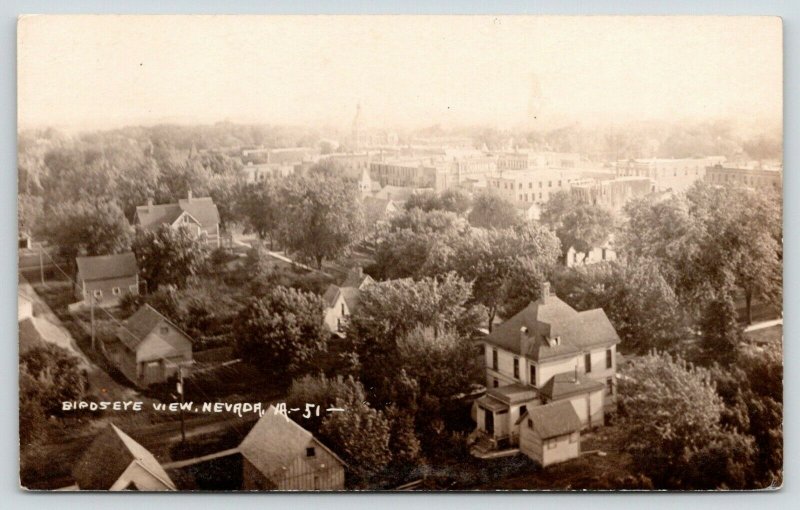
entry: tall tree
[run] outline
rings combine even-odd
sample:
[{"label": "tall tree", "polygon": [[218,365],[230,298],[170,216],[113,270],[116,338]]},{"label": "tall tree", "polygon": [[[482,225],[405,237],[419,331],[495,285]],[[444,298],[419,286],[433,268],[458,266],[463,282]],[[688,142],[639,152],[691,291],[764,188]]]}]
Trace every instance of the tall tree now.
[{"label": "tall tree", "polygon": [[745,488],[748,482],[742,474],[751,469],[754,454],[752,439],[722,427],[721,418],[724,407],[721,398],[716,392],[708,371],[687,365],[683,360],[652,354],[633,361],[618,384],[621,403],[621,430],[625,431],[625,448],[632,456],[636,469],[650,478],[655,487],[670,489],[694,489]]},{"label": "tall tree", "polygon": [[50,243],[58,247],[59,255],[73,262],[76,256],[94,256],[120,253],[130,249],[130,227],[121,210],[113,201],[82,201],[61,203],[46,209],[39,226],[39,234]]},{"label": "tall tree", "polygon": [[363,213],[356,184],[337,178],[308,178],[300,177],[290,180],[285,190],[285,209],[281,217],[280,235],[289,249],[297,252],[303,259],[313,260],[320,269],[324,260],[336,258],[345,254],[362,238],[365,229]]},{"label": "tall tree", "polygon": [[329,334],[323,322],[323,302],[318,296],[293,289],[276,287],[263,297],[253,298],[239,313],[235,321],[234,331],[239,354],[266,373],[278,376],[288,375],[293,376],[308,372],[311,362],[315,356],[326,351]]},{"label": "tall tree", "polygon": [[473,301],[484,306],[487,314],[487,327],[491,330],[495,317],[499,311],[503,310],[507,313],[518,311],[530,301],[538,298],[540,286],[545,274],[558,258],[560,252],[558,239],[548,230],[538,225],[519,225],[516,229],[492,230],[475,230],[471,236],[461,238],[456,254],[453,258],[456,272],[468,281],[473,282]]},{"label": "tall tree", "polygon": [[154,291],[163,285],[174,285],[180,288],[184,288],[192,278],[199,274],[205,267],[207,260],[208,250],[199,238],[182,225],[176,229],[167,225],[163,225],[154,230],[137,229],[132,246],[138,264],[140,275],[148,283],[148,290]]},{"label": "tall tree", "polygon": [[319,433],[324,443],[343,457],[348,466],[349,485],[359,488],[370,488],[379,473],[388,465],[392,458],[392,452],[389,448],[390,434],[390,424],[384,413],[369,406],[362,387],[359,385],[345,396],[336,399],[335,407],[344,410],[340,412],[332,412],[323,419]]},{"label": "tall tree", "polygon": [[511,227],[521,222],[520,216],[513,204],[494,192],[486,191],[475,196],[472,209],[468,216],[470,224],[476,227],[502,229]]},{"label": "tall tree", "polygon": [[599,247],[608,242],[614,229],[614,217],[610,211],[600,206],[583,203],[568,192],[560,191],[553,196],[544,207],[541,216],[541,221],[555,231],[560,241],[564,256],[571,247],[581,253],[587,253],[592,249]]},{"label": "tall tree", "polygon": [[277,237],[281,215],[285,213],[281,190],[277,181],[270,179],[253,183],[249,183],[239,188],[238,196],[236,200],[236,206],[238,210],[238,215],[246,220],[261,240],[269,238],[270,247],[274,249],[274,243]]}]

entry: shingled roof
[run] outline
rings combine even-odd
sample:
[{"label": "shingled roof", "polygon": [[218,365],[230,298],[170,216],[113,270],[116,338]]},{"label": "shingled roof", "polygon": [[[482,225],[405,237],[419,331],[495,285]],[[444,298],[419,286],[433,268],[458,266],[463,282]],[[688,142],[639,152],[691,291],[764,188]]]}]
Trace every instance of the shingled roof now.
[{"label": "shingled roof", "polygon": [[117,338],[131,350],[135,350],[148,334],[150,334],[159,323],[163,321],[167,322],[180,332],[190,341],[193,340],[189,336],[167,318],[147,303],[140,308],[124,322],[124,327],[120,327],[117,334]]},{"label": "shingled roof", "polygon": [[596,309],[578,312],[549,291],[546,284],[542,298],[532,302],[523,310],[495,328],[486,338],[486,342],[537,361],[574,355],[589,347],[619,343],[619,337],[602,309]]},{"label": "shingled roof", "polygon": [[240,444],[239,451],[252,465],[268,478],[278,471],[288,467],[297,457],[306,457],[306,448],[313,446],[320,446],[326,450],[341,463],[346,465],[336,454],[314,439],[313,435],[291,419],[277,413],[274,406],[270,406]]},{"label": "shingled roof", "polygon": [[573,433],[579,431],[581,427],[581,422],[572,405],[569,401],[560,401],[540,406],[536,406],[529,409],[526,414],[528,419],[532,420],[534,429],[542,439],[547,439]]},{"label": "shingled roof", "polygon": [[592,379],[587,376],[570,371],[555,375],[542,386],[540,392],[549,400],[560,400],[575,395],[588,393],[604,389],[605,387],[602,382]]},{"label": "shingled roof", "polygon": [[202,228],[207,230],[212,229],[219,223],[219,213],[217,207],[209,196],[196,198],[179,199],[178,203],[136,206],[136,215],[139,224],[145,229],[154,229],[164,224],[172,225],[185,211],[200,224]]},{"label": "shingled roof", "polygon": [[119,254],[87,257],[77,257],[76,261],[80,278],[87,281],[110,279],[134,276],[138,273],[138,268],[135,256],[132,252],[128,252]]},{"label": "shingled roof", "polygon": [[75,466],[72,473],[78,487],[83,490],[109,490],[131,464],[136,463],[143,469],[161,482],[166,490],[176,490],[176,486],[156,459],[150,452],[114,425],[110,424],[105,430],[98,435],[88,449]]}]

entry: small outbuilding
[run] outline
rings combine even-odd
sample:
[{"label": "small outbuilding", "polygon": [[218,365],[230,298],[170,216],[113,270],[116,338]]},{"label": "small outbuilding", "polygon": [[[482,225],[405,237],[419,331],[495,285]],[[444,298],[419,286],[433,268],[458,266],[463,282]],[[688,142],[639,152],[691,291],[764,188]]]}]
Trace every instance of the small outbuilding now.
[{"label": "small outbuilding", "polygon": [[118,329],[115,341],[104,342],[103,346],[107,358],[129,379],[141,388],[152,384],[165,382],[179,372],[181,366],[190,364],[193,359],[192,339],[176,325],[150,305],[145,304],[124,322]]},{"label": "small outbuilding", "polygon": [[581,421],[569,401],[559,401],[548,404],[530,408],[521,418],[520,437],[520,451],[544,467],[578,457],[580,453],[580,437]]},{"label": "small outbuilding", "polygon": [[74,467],[72,475],[79,490],[109,491],[133,490],[138,491],[173,491],[177,490],[175,485],[161,465],[149,451],[113,424],[111,424],[98,435]]},{"label": "small outbuilding", "polygon": [[344,489],[345,471],[345,462],[296,422],[277,412],[274,406],[270,406],[238,447],[243,459],[243,490],[318,490],[327,491]]},{"label": "small outbuilding", "polygon": [[118,306],[120,301],[126,294],[138,294],[139,283],[137,262],[135,256],[132,252],[118,254],[76,258],[77,268],[76,283],[74,291],[75,295],[80,301],[80,306],[90,306],[93,299],[95,306],[106,307]]}]

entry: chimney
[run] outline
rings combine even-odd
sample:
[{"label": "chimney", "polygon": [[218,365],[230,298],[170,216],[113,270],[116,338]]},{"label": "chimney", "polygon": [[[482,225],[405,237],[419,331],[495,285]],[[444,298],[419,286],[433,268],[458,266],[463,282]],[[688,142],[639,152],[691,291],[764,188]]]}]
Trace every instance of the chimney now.
[{"label": "chimney", "polygon": [[190,203],[192,200],[192,192],[190,188],[187,193],[187,199]]},{"label": "chimney", "polygon": [[355,271],[356,276],[360,278],[363,277],[363,269],[361,266],[357,266],[359,267],[354,268],[354,273]]},{"label": "chimney", "polygon": [[542,283],[541,294],[541,296],[542,302],[546,302],[547,297],[551,296],[550,283],[551,282],[547,281]]},{"label": "chimney", "polygon": [[526,326],[522,326],[520,329],[520,350],[523,355],[530,353],[532,341],[528,334],[530,332]]},{"label": "chimney", "polygon": [[150,212],[152,208],[153,204],[153,199],[152,197],[148,197],[147,204],[147,212]]}]

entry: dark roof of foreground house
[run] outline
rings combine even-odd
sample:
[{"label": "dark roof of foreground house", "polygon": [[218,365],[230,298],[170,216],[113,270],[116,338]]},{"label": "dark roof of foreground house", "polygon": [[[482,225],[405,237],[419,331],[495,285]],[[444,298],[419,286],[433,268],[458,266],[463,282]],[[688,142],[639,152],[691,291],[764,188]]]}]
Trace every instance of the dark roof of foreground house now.
[{"label": "dark roof of foreground house", "polygon": [[191,342],[193,340],[175,324],[147,303],[140,308],[124,322],[124,326],[119,328],[117,336],[122,343],[132,350],[136,350],[139,344],[144,340],[147,335],[151,333],[156,326],[163,321],[167,322],[172,326]]},{"label": "dark roof of foreground house", "polygon": [[619,343],[619,337],[602,309],[596,309],[578,312],[549,291],[549,285],[546,284],[541,299],[532,302],[523,310],[498,326],[484,340],[489,343],[537,361],[574,355],[589,347]]},{"label": "dark roof of foreground house", "polygon": [[540,392],[549,400],[560,400],[572,396],[601,390],[605,388],[603,383],[581,374],[576,374],[574,370],[555,375],[542,386]]},{"label": "dark roof of foreground house", "polygon": [[270,407],[250,431],[239,446],[240,453],[257,469],[267,477],[286,468],[299,457],[306,457],[306,449],[311,445],[320,446],[326,450],[343,465],[346,465],[337,455],[315,439],[311,433],[292,420],[276,412],[274,405]]},{"label": "dark roof of foreground house", "polygon": [[135,255],[131,252],[128,252],[119,254],[87,257],[77,257],[76,261],[80,278],[88,281],[120,278],[134,276],[138,273],[138,269]]},{"label": "dark roof of foreground house", "polygon": [[527,419],[532,420],[534,429],[542,439],[547,439],[573,433],[580,430],[582,424],[571,403],[567,401],[560,401],[544,405],[531,407],[526,413]]},{"label": "dark roof of foreground house", "polygon": [[150,452],[114,425],[110,424],[105,430],[98,435],[75,466],[72,473],[78,487],[83,490],[109,490],[131,464],[136,463],[143,469],[161,482],[166,489],[176,490],[176,487],[163,468]]}]

